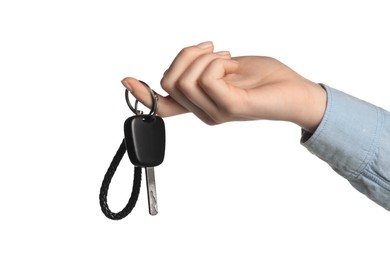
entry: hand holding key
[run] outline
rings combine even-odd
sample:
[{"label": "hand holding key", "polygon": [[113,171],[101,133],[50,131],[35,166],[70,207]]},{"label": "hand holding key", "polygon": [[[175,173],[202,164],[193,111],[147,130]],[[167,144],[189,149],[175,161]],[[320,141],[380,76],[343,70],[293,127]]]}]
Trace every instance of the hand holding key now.
[{"label": "hand holding key", "polygon": [[[205,123],[212,125],[231,121],[265,119],[290,121],[309,131],[313,132],[321,121],[326,105],[326,92],[321,86],[304,78],[288,67],[275,59],[269,57],[251,56],[232,58],[229,52],[214,52],[214,45],[210,42],[205,42],[198,45],[185,48],[179,53],[165,73],[161,81],[162,88],[170,95],[165,97],[158,96],[159,116],[171,116],[188,112],[192,112]],[[125,122],[126,146],[130,159],[137,168],[145,167],[147,179],[150,215],[157,214],[157,206],[154,173],[154,167],[160,163],[149,163],[159,157],[154,153],[153,146],[159,150],[159,141],[163,127],[153,125],[160,120],[151,121],[146,118],[137,116]],[[155,92],[151,93],[154,98],[150,99],[150,88],[145,88],[146,84],[133,78],[125,78],[122,82],[127,89],[141,102],[153,111],[156,107]]]},{"label": "hand holding key", "polygon": [[[315,130],[322,118],[326,104],[326,93],[321,86],[304,78],[278,60],[268,57],[257,56],[231,57],[229,52],[214,52],[214,45],[210,42],[205,42],[195,46],[187,47],[181,50],[165,73],[161,81],[162,88],[169,94],[165,97],[159,95],[159,114],[164,117],[190,112],[194,114],[204,122],[211,125],[232,121],[264,119],[290,121],[311,132]],[[151,107],[149,93],[139,81],[133,78],[125,78],[122,82],[129,91],[141,102],[147,106]]]},{"label": "hand holding key", "polygon": [[[379,130],[376,124],[380,121],[384,127],[383,115],[387,115],[388,111],[382,109],[338,91],[329,88],[329,115],[328,119],[332,118],[331,123],[327,120],[322,120],[324,115],[328,96],[323,87],[308,80],[277,60],[269,57],[253,56],[245,56],[232,58],[229,52],[214,52],[214,46],[210,41],[197,45],[184,48],[176,57],[165,73],[161,81],[162,88],[169,94],[165,97],[159,96],[159,115],[164,116],[171,116],[187,112],[192,112],[204,122],[211,125],[238,120],[253,120],[260,119],[281,120],[293,122],[309,132],[314,133],[321,121],[325,124],[322,132],[313,139],[305,132],[300,141],[313,153],[328,163],[342,176],[350,176],[348,169],[358,167],[349,158],[356,158],[363,152],[367,152],[366,141],[378,137],[377,131],[364,131],[364,135],[358,131],[352,138],[350,129],[368,125],[373,129]],[[122,82],[129,91],[141,102],[150,107],[151,103],[148,99],[148,94],[140,82],[133,78],[125,78]],[[363,193],[383,207],[388,208],[384,186],[377,183],[369,189],[364,189]],[[386,180],[386,160],[377,160],[371,163],[375,169],[383,169],[369,173]],[[386,157],[386,145],[380,144],[375,151],[383,151],[375,158]],[[366,179],[362,178],[353,185],[359,187],[366,187]],[[336,158],[328,155],[330,146],[335,152],[344,155]],[[344,120],[350,118],[350,112],[357,112],[353,120]],[[383,127],[380,132],[383,137],[388,129]],[[381,120],[376,120],[378,115],[381,115]],[[371,118],[367,122],[364,118]],[[340,160],[345,163],[340,164]]]}]

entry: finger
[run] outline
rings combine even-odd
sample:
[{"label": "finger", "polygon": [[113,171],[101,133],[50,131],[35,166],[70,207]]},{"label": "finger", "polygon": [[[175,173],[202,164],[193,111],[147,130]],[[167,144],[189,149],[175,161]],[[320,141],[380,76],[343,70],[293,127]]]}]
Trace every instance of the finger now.
[{"label": "finger", "polygon": [[204,55],[209,54],[213,52],[213,46],[212,42],[205,42],[194,46],[188,47],[183,49],[177,56],[170,67],[165,73],[161,81],[161,85],[164,90],[178,103],[189,111],[190,111],[203,121],[208,124],[216,124],[205,112],[200,109],[195,105],[184,95],[178,90],[179,82],[178,84],[179,79],[194,62],[198,59]]},{"label": "finger", "polygon": [[213,43],[210,41],[204,42],[194,46],[187,47],[181,50],[174,60],[171,65],[165,73],[161,81],[161,85],[163,89],[169,93],[174,89],[177,80],[190,65],[191,63],[199,57],[204,54],[213,52]]},{"label": "finger", "polygon": [[193,104],[199,109],[207,114],[212,118],[210,115],[218,113],[218,108],[215,103],[210,98],[199,86],[198,81],[205,69],[213,60],[218,59],[230,59],[231,57],[228,51],[206,54],[200,57],[195,61],[191,65],[181,76],[178,81],[178,90]]},{"label": "finger", "polygon": [[224,117],[228,117],[238,115],[239,111],[235,109],[244,107],[246,96],[246,91],[243,89],[235,87],[229,84],[225,81],[224,77],[230,74],[239,72],[239,64],[237,61],[230,59],[215,59],[207,67],[199,79],[199,84],[204,92],[216,105],[220,109],[216,113],[211,115],[217,122],[225,121]]},{"label": "finger", "polygon": [[[128,77],[124,79],[123,78],[122,83],[137,100],[149,108],[151,108],[152,104],[152,100],[150,91],[139,81],[134,78]],[[169,96],[164,97],[158,94],[158,108],[157,112],[159,116],[166,117],[181,114],[188,112],[189,111],[179,104]]]}]

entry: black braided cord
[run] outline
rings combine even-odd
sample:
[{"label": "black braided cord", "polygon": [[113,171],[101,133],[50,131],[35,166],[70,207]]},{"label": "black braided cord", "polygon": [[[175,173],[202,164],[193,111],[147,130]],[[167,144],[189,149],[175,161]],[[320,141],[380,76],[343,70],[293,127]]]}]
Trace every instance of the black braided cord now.
[{"label": "black braided cord", "polygon": [[141,182],[142,171],[142,167],[134,167],[134,175],[132,192],[129,200],[127,204],[121,212],[115,213],[110,210],[107,203],[107,196],[110,183],[115,172],[126,151],[125,140],[123,140],[110,165],[104,177],[100,191],[99,197],[100,205],[102,211],[107,218],[114,220],[119,220],[127,216],[133,209],[137,201],[139,195]]}]

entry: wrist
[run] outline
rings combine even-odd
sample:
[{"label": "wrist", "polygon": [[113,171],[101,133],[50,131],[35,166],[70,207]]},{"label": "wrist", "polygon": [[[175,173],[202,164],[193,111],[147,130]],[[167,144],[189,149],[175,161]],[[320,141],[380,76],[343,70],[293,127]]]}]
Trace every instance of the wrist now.
[{"label": "wrist", "polygon": [[301,106],[299,115],[294,122],[302,128],[309,132],[313,133],[317,128],[321,122],[325,112],[326,108],[327,98],[327,94],[325,89],[319,84],[309,81],[304,85],[305,92],[303,100],[300,105]]}]

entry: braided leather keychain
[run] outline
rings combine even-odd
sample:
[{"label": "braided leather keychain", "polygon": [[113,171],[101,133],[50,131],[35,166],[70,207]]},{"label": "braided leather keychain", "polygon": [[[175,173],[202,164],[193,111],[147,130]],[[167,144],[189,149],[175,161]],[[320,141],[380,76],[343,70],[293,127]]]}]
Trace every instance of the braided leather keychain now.
[{"label": "braided leather keychain", "polygon": [[124,138],[110,165],[105,176],[104,177],[100,191],[99,199],[100,203],[101,209],[105,216],[113,220],[119,220],[127,216],[133,209],[137,202],[140,190],[142,169],[141,167],[134,167],[134,173],[133,186],[130,198],[126,206],[120,212],[116,213],[112,212],[109,208],[107,202],[107,195],[110,183],[114,175],[116,170],[126,151]]}]

